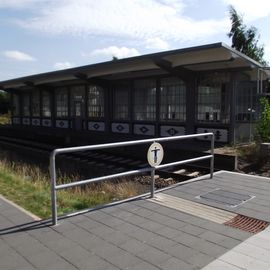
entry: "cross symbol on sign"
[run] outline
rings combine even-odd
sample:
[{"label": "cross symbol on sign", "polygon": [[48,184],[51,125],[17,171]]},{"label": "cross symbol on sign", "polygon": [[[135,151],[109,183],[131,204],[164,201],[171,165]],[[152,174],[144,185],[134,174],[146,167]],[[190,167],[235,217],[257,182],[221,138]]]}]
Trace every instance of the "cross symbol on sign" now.
[{"label": "cross symbol on sign", "polygon": [[157,154],[160,150],[160,148],[159,150],[156,146],[154,150],[152,150],[150,151],[154,154],[153,158],[154,156],[154,163],[157,163],[158,158],[158,154]]}]

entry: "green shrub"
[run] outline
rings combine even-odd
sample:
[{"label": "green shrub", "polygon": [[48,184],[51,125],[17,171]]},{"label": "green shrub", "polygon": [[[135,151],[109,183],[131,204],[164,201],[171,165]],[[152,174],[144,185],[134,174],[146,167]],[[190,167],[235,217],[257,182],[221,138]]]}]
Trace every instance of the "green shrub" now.
[{"label": "green shrub", "polygon": [[256,125],[257,134],[259,141],[264,142],[270,142],[270,104],[269,100],[265,98],[261,98],[260,101],[262,107],[262,111],[258,122],[257,127]]}]

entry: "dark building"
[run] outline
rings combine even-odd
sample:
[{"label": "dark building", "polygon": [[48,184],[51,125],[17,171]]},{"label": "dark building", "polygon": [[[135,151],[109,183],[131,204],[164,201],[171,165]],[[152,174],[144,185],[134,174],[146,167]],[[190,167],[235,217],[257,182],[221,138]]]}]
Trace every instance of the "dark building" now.
[{"label": "dark building", "polygon": [[14,133],[23,129],[20,135],[30,133],[40,137],[44,134],[68,140],[84,138],[98,142],[178,135],[207,132],[214,132],[216,141],[222,143],[233,143],[248,140],[253,136],[254,126],[259,114],[258,101],[261,95],[266,91],[265,82],[269,76],[269,72],[262,65],[228,46],[222,43],[212,44],[146,55],[46,73],[0,82],[0,88],[12,94],[12,122]]}]

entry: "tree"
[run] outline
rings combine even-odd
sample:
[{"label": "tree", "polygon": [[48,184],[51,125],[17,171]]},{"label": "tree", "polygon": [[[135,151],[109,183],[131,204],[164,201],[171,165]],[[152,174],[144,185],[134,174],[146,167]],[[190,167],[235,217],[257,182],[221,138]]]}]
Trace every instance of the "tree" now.
[{"label": "tree", "polygon": [[261,98],[260,101],[262,107],[262,111],[260,116],[259,121],[256,128],[258,135],[260,141],[266,142],[270,142],[270,104],[269,100],[265,98]]},{"label": "tree", "polygon": [[7,113],[10,108],[10,99],[9,95],[5,92],[0,90],[0,114],[2,114]]},{"label": "tree", "polygon": [[228,37],[232,39],[232,47],[264,65],[268,63],[263,59],[264,55],[264,46],[258,44],[260,36],[259,37],[258,31],[256,27],[252,26],[248,28],[243,22],[243,18],[237,12],[233,6],[230,6],[229,9],[231,24],[231,29],[229,33],[228,32]]}]

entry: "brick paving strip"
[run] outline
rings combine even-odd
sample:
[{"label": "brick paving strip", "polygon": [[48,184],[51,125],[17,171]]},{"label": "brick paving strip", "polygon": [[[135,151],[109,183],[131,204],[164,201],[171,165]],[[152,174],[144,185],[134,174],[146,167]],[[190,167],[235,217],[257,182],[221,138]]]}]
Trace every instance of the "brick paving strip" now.
[{"label": "brick paving strip", "polygon": [[[256,235],[202,218],[143,199],[128,202],[60,220],[60,224],[56,226],[51,226],[45,221],[37,221],[14,205],[0,198],[0,270],[13,270],[52,269],[56,270],[83,269],[99,270],[112,269],[141,269],[147,270],[162,269],[188,269],[218,269],[243,269],[243,266],[237,265],[237,258],[244,258],[248,257],[245,252],[249,251],[252,255],[250,261],[246,260],[247,269],[269,269],[270,245],[267,240],[268,236],[268,229]],[[231,174],[219,174],[212,180],[205,180],[179,186],[166,191],[166,194],[198,202],[195,196],[224,185],[227,189],[242,190],[255,192],[256,198],[234,209],[235,213],[242,213],[256,218],[265,217],[269,207],[266,206],[270,199],[270,180],[255,181],[238,175],[234,180]]]}]

